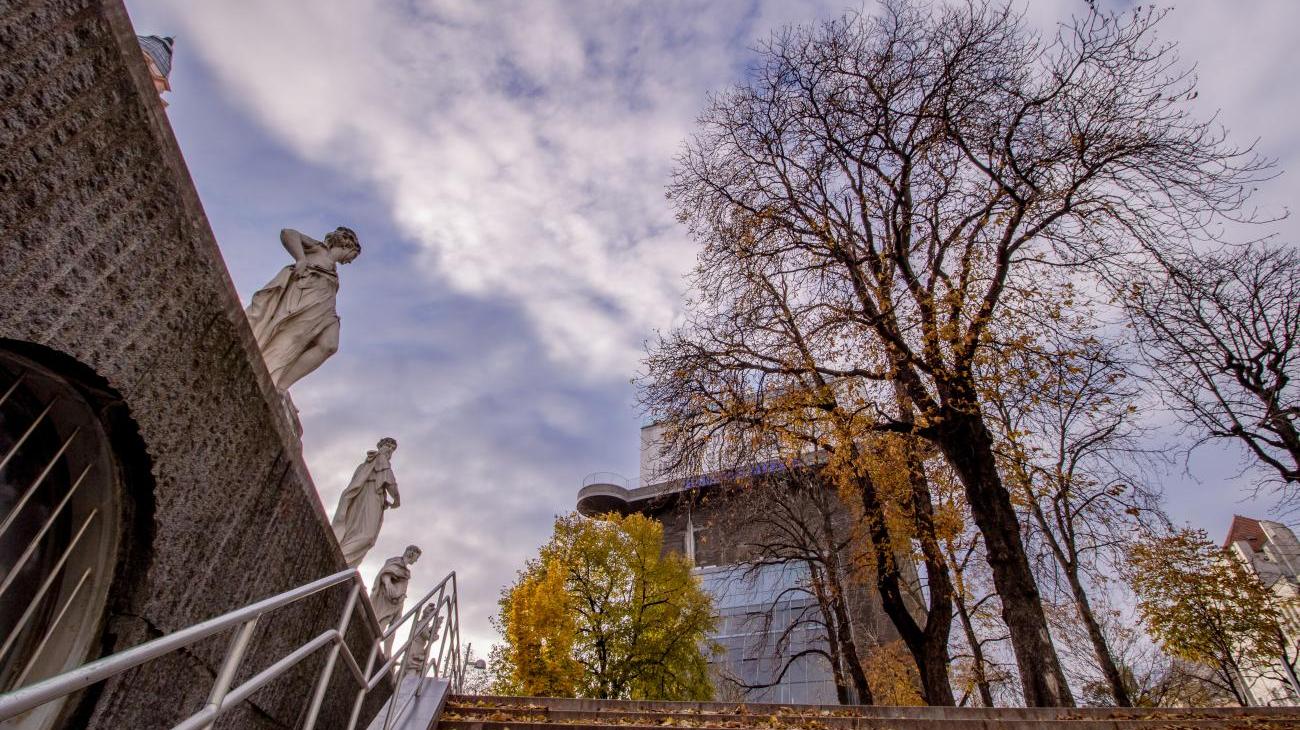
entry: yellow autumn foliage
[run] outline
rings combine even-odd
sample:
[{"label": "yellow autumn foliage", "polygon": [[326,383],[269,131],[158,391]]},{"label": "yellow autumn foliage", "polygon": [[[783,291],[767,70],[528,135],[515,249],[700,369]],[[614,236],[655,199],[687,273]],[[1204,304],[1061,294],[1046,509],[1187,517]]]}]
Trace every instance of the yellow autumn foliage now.
[{"label": "yellow autumn foliage", "polygon": [[667,700],[709,700],[712,695],[705,654],[714,650],[706,638],[715,623],[712,601],[682,556],[662,551],[662,524],[646,516],[609,514],[592,520],[574,513],[556,518],[552,537],[503,592],[497,622],[505,643],[494,655],[495,693],[518,695]]}]

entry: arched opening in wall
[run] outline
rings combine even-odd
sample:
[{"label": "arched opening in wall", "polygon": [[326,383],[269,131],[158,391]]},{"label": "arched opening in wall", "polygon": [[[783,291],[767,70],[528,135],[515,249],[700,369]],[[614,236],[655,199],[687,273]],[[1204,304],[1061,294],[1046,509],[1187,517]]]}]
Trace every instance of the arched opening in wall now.
[{"label": "arched opening in wall", "polygon": [[[46,360],[0,343],[0,692],[25,686],[81,665],[99,652],[107,602],[112,589],[123,536],[123,470],[106,426],[106,410],[96,388],[72,368],[51,368]],[[51,702],[18,719],[14,727],[40,729],[53,727],[63,710],[62,702]]]}]

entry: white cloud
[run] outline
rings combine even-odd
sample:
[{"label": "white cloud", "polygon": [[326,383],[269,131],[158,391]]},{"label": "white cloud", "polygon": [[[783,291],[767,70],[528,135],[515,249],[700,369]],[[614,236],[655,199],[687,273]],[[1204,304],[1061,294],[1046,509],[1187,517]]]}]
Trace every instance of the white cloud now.
[{"label": "white cloud", "polygon": [[424,249],[420,262],[431,277],[475,296],[508,298],[522,307],[554,358],[591,375],[624,377],[635,368],[647,332],[669,323],[679,304],[683,273],[691,264],[691,249],[661,195],[674,155],[709,91],[731,82],[750,36],[765,32],[769,20],[810,11],[773,2],[763,9],[764,27],[751,31],[749,3],[678,3],[641,6],[603,3],[361,2],[188,3],[171,17],[185,53],[199,54],[226,87],[278,140],[305,158],[378,186],[400,228]]}]

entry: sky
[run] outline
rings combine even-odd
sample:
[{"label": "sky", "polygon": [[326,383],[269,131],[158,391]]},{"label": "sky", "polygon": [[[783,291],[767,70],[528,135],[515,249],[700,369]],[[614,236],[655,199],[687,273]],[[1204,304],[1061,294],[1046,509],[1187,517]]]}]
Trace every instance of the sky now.
[{"label": "sky", "polygon": [[[571,510],[584,474],[600,470],[636,476],[639,425],[632,384],[646,339],[678,318],[695,249],[663,194],[676,154],[712,92],[742,80],[756,42],[785,24],[815,21],[870,4],[745,0],[651,3],[459,0],[222,0],[125,0],[137,32],[176,37],[169,116],[242,302],[289,262],[276,233],[288,226],[318,238],[340,224],[357,230],[364,252],[340,272],[341,351],[292,389],[304,425],[303,452],[329,514],[364,452],[385,435],[400,441],[393,463],[403,497],[361,569],[368,581],[383,561],[413,542],[425,550],[413,571],[412,596],[455,569],[461,591],[462,639],[483,654],[495,635],[488,623],[500,590],[549,534],[553,515]],[[1295,204],[1300,187],[1300,85],[1294,81],[1300,2],[1176,2],[1160,30],[1199,71],[1199,111],[1218,115],[1237,141],[1253,141],[1286,172],[1260,190],[1256,202],[1274,212]],[[1222,536],[1234,512],[1265,516],[1269,502],[1248,500],[1237,451],[1207,446],[1163,475],[1173,518]],[[1035,0],[1024,8],[1030,24],[1047,29],[1083,8],[1083,0]],[[1292,218],[1276,226],[1283,241],[1300,242],[1300,225]]]}]

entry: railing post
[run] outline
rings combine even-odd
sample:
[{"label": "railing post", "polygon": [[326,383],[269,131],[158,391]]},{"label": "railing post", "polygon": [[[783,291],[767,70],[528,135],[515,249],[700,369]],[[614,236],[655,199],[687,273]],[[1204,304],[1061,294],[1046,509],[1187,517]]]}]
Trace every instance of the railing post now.
[{"label": "railing post", "polygon": [[[364,685],[358,690],[357,694],[347,728],[347,730],[355,730],[364,701],[368,693],[368,686]],[[372,645],[363,674],[367,681],[369,680],[382,639],[382,631],[380,635],[372,643]]]},{"label": "railing post", "polygon": [[[454,615],[454,634],[453,639],[454,645],[453,652],[455,656],[453,660],[455,665],[450,682],[451,689],[458,693],[462,692],[463,686],[464,660],[460,654],[459,629],[458,588],[456,574],[452,570],[451,577],[451,604],[449,613]],[[453,622],[449,618],[449,623]]]},{"label": "railing post", "polygon": [[[411,618],[411,624],[408,628],[408,638],[404,647],[391,657],[396,663],[396,669],[393,694],[387,704],[382,730],[389,730],[395,714],[405,711],[405,705],[399,710],[397,706],[401,695],[402,683],[406,673],[406,666],[409,660],[410,651],[419,639],[419,631],[422,627],[421,620],[421,615],[428,600],[417,603],[412,614],[408,614]],[[397,633],[395,630],[389,637],[390,644],[396,641]],[[420,677],[417,681],[417,689],[421,678]]]},{"label": "railing post", "polygon": [[444,596],[439,599],[438,611],[440,615],[445,604],[447,608],[446,626],[438,641],[438,649],[436,655],[437,674],[440,679],[449,676],[448,672],[454,671],[454,657],[450,655],[453,645],[453,637],[458,630],[455,624],[455,619],[451,610],[451,600]]},{"label": "railing post", "polygon": [[358,577],[351,590],[338,625],[339,643],[335,644],[328,653],[318,679],[316,685],[302,730],[313,730],[317,721],[329,680],[332,675],[333,669],[342,646],[341,642],[346,641],[346,634],[361,588],[360,578]]},{"label": "railing post", "polygon": [[[398,711],[397,705],[400,699],[402,682],[404,677],[406,658],[404,651],[402,659],[398,664],[398,669],[394,683],[394,687],[392,695],[387,704],[382,730],[390,730],[391,725],[394,713]],[[401,709],[405,711],[405,705]]]},{"label": "railing post", "polygon": [[254,617],[241,625],[232,638],[222,665],[216,677],[205,708],[214,709],[213,722],[205,725],[204,730],[210,729],[219,715],[222,703],[228,692],[250,643],[260,617]]},{"label": "railing post", "polygon": [[[425,649],[425,656],[418,673],[420,680],[415,691],[416,696],[422,696],[424,689],[424,679],[431,660],[435,669],[435,677],[439,677],[441,660],[441,648],[450,629],[450,617],[448,617],[447,624],[443,627],[437,642],[439,646],[437,654],[433,653],[433,639]],[[435,607],[434,613],[425,624],[432,623],[436,625],[441,612],[445,589],[439,588],[436,596],[431,595],[426,597],[426,607],[430,601]]]}]

